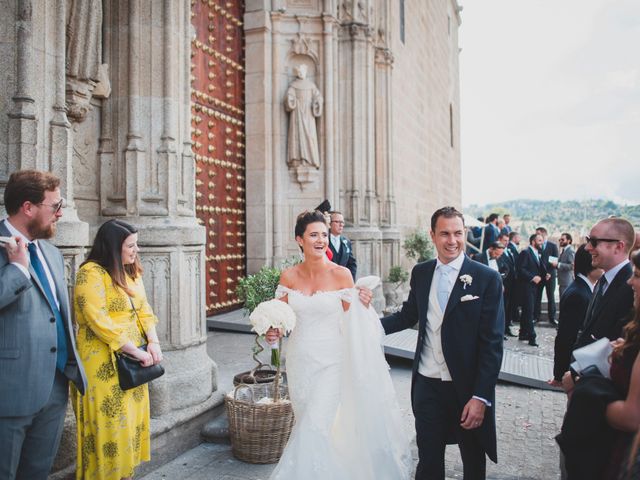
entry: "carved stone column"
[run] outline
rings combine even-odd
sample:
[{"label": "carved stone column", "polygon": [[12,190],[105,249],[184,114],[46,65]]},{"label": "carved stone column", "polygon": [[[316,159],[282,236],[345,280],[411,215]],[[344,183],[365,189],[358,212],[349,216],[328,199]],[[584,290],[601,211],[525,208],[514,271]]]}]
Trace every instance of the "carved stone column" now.
[{"label": "carved stone column", "polygon": [[160,321],[157,329],[165,354],[166,375],[151,384],[152,427],[155,434],[177,425],[178,418],[194,418],[220,401],[211,394],[217,390],[217,367],[206,353],[204,270],[205,229],[199,225],[195,216],[195,187],[190,135],[190,97],[189,68],[191,31],[189,3],[170,0],[151,2],[135,0],[121,2],[105,1],[105,61],[111,65],[112,94],[102,111],[102,128],[100,141],[101,175],[100,209],[102,216],[123,218],[138,227],[145,284],[149,300]]}]

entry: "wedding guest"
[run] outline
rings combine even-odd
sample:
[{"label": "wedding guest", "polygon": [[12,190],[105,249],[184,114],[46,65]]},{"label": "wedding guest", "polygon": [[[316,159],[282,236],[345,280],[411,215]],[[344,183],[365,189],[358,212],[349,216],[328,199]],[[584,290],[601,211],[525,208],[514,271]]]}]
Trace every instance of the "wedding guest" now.
[{"label": "wedding guest", "polygon": [[[513,333],[511,328],[515,319],[514,313],[517,309],[517,305],[513,305],[516,300],[515,289],[516,291],[516,257],[508,247],[504,249],[502,257],[504,262],[508,265],[509,271],[507,275],[503,279],[504,292],[505,314],[505,337],[514,337],[517,335]],[[505,233],[501,233],[499,237],[499,241],[502,245],[509,246],[509,235]]]},{"label": "wedding guest", "polygon": [[331,260],[337,264],[346,267],[351,273],[353,280],[355,281],[357,270],[357,263],[353,253],[351,242],[347,237],[343,235],[344,225],[345,224],[343,215],[337,211],[330,211],[330,224],[329,247],[332,253]]},{"label": "wedding guest", "polygon": [[556,316],[556,311],[555,294],[557,275],[557,267],[559,254],[557,244],[548,240],[548,230],[544,227],[538,227],[535,232],[542,236],[543,243],[541,249],[541,258],[547,272],[548,277],[539,285],[534,312],[534,322],[540,319],[542,295],[544,290],[546,293],[548,317],[549,322],[553,325],[557,325]]},{"label": "wedding guest", "polygon": [[554,347],[554,366],[553,371],[554,377],[548,382],[555,386],[560,386],[564,373],[569,370],[572,349],[586,314],[589,303],[592,297],[594,286],[604,271],[592,266],[591,255],[585,250],[585,245],[581,245],[575,253],[575,279],[565,291],[560,300],[559,324]]},{"label": "wedding guest", "polygon": [[542,246],[542,237],[538,234],[532,234],[529,239],[529,247],[521,251],[517,259],[516,268],[516,273],[522,301],[522,314],[520,324],[519,339],[528,341],[530,346],[537,347],[536,334],[533,322],[533,315],[537,292],[540,284],[549,276],[540,254],[540,250]]},{"label": "wedding guest", "polygon": [[510,226],[511,216],[510,214],[504,214],[503,217],[504,225],[501,230],[502,235],[503,234],[507,234],[507,235],[512,232],[512,227]]},{"label": "wedding guest", "polygon": [[[114,367],[114,352],[122,352],[137,359],[144,367],[161,362],[163,357],[155,327],[157,319],[148,303],[141,275],[142,269],[138,256],[137,231],[132,225],[118,220],[109,220],[99,228],[89,255],[76,274],[74,298],[75,318],[78,325],[77,339],[78,349],[86,369],[88,380],[87,394],[83,397],[74,394],[74,405],[77,421],[78,451],[76,471],[76,479],[95,478],[102,480],[117,480],[131,478],[137,465],[150,459],[150,417],[148,384],[124,391],[119,386],[118,374]],[[137,347],[147,343],[146,351]]]},{"label": "wedding guest", "polygon": [[588,310],[574,349],[588,344],[602,337],[606,337],[612,340],[620,337],[623,326],[626,322],[633,303],[633,292],[627,282],[633,272],[629,262],[628,256],[635,239],[635,233],[633,227],[627,220],[620,218],[607,218],[596,223],[586,238],[587,242],[586,250],[591,254],[593,266],[604,270],[604,274],[600,279],[595,289],[594,297]]},{"label": "wedding guest", "polygon": [[500,231],[497,225],[499,217],[497,213],[491,213],[486,219],[486,224],[484,228],[484,236],[482,244],[482,252],[485,252],[493,242],[497,241],[498,236]]},{"label": "wedding guest", "polygon": [[[633,274],[626,283],[633,289],[633,304],[632,319],[623,328],[623,338],[612,342],[614,348],[610,358],[610,381],[602,376],[584,375],[574,380],[569,372],[565,373],[561,383],[569,396],[568,409],[559,442],[566,456],[566,463],[569,480],[588,478],[608,480],[617,480],[619,471],[640,423],[640,330],[640,257],[635,256]],[[609,427],[599,425],[599,419],[603,414]],[[584,422],[575,422],[578,413],[584,417]],[[573,437],[572,446],[565,443]],[[580,435],[589,431],[592,435]]]},{"label": "wedding guest", "polygon": [[81,393],[85,393],[86,379],[75,345],[65,275],[65,265],[61,252],[49,241],[56,233],[58,220],[62,217],[64,203],[60,191],[60,179],[49,172],[23,169],[10,175],[4,191],[4,205],[9,217],[0,222],[0,236],[13,238],[11,243],[0,243],[0,479],[43,479],[47,478],[57,452],[63,428],[68,398],[69,381],[73,382]]},{"label": "wedding guest", "polygon": [[574,265],[575,251],[572,245],[572,236],[568,233],[562,233],[559,240],[559,244],[561,248],[560,254],[558,259],[557,270],[559,290],[560,298],[561,298],[565,290],[574,281]]}]

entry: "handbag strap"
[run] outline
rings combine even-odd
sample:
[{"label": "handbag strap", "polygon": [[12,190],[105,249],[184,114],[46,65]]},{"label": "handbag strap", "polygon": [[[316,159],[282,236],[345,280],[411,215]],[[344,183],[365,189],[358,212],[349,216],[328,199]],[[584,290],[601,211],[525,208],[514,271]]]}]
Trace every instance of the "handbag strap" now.
[{"label": "handbag strap", "polygon": [[144,338],[146,343],[148,344],[149,342],[147,337],[146,332],[140,320],[136,309],[133,300],[131,296],[128,296],[129,299],[132,307],[132,309],[135,315],[137,323]]}]

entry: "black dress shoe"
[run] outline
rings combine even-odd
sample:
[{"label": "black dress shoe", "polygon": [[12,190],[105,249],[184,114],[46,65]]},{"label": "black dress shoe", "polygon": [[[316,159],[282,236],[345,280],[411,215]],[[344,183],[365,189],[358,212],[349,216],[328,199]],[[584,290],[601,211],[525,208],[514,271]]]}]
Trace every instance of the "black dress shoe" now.
[{"label": "black dress shoe", "polygon": [[516,337],[517,335],[512,332],[511,328],[508,328],[505,333],[506,336],[511,337]]},{"label": "black dress shoe", "polygon": [[540,345],[534,340],[529,340],[528,345],[529,343],[529,346],[537,347]]},{"label": "black dress shoe", "polygon": [[549,323],[552,325],[557,327],[559,325],[558,321],[554,318],[550,319],[549,318]]}]

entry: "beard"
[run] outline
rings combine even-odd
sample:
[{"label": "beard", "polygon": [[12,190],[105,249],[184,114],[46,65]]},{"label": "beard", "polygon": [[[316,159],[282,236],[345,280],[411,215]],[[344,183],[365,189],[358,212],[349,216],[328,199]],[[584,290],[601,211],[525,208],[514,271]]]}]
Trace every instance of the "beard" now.
[{"label": "beard", "polygon": [[47,226],[44,225],[35,218],[31,223],[27,225],[28,232],[32,239],[47,239],[51,238],[55,235],[57,227],[56,222],[52,222]]}]

